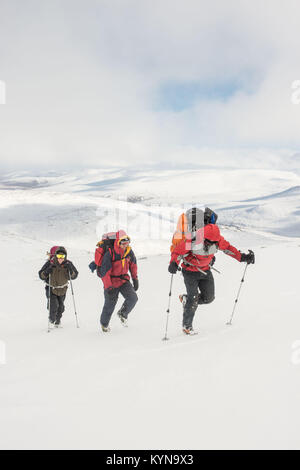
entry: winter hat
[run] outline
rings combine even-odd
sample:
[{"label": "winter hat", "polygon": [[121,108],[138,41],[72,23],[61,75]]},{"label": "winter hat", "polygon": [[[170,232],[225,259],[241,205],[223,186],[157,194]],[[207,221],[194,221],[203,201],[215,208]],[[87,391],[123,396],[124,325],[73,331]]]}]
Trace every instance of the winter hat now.
[{"label": "winter hat", "polygon": [[60,254],[64,254],[67,258],[67,252],[65,248],[61,246],[60,247],[59,246],[55,252],[55,255]]},{"label": "winter hat", "polygon": [[129,241],[130,243],[130,238],[124,230],[119,230],[117,233],[117,237],[118,243],[117,241],[118,245],[121,241]]}]

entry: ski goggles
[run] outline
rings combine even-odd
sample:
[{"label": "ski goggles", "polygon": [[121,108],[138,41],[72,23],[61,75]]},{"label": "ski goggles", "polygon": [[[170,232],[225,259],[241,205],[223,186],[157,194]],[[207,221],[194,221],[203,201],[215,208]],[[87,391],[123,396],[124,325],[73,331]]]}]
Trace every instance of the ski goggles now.
[{"label": "ski goggles", "polygon": [[59,259],[63,259],[67,256],[64,254],[58,254],[55,256]]},{"label": "ski goggles", "polygon": [[124,238],[120,240],[119,244],[126,244],[130,243],[130,239],[128,238]]}]

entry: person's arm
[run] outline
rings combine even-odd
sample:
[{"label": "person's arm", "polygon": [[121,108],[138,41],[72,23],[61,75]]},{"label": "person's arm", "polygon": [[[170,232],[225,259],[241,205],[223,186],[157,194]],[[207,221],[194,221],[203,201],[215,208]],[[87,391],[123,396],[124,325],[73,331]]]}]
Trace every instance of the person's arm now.
[{"label": "person's arm", "polygon": [[77,278],[78,276],[78,271],[70,260],[67,260],[66,265],[67,268],[70,274],[71,279],[73,280]]},{"label": "person's arm", "polygon": [[254,264],[255,262],[255,256],[253,252],[250,249],[248,254],[242,253],[239,251],[222,237],[220,237],[219,246],[220,249],[225,253],[241,262],[245,262],[248,264]]},{"label": "person's arm", "polygon": [[180,261],[180,257],[186,254],[191,250],[187,248],[187,246],[188,240],[182,240],[174,249],[172,253],[171,252],[171,256],[170,265],[172,262],[176,262],[177,264],[178,265]]},{"label": "person's arm", "polygon": [[[182,240],[174,249],[172,253],[171,254],[170,264],[169,265],[168,270],[171,274],[175,274],[177,272],[181,257],[186,254],[191,250],[187,248],[187,246],[188,240]],[[189,245],[190,247],[190,242]]]},{"label": "person's arm", "polygon": [[49,276],[52,272],[53,268],[53,264],[48,260],[43,266],[40,270],[38,274],[41,280],[46,281],[48,280]]},{"label": "person's arm", "polygon": [[223,251],[227,255],[232,257],[239,261],[241,261],[241,252],[238,250],[227,241],[221,236],[220,235],[220,239],[218,241],[218,245],[219,249]]},{"label": "person's arm", "polygon": [[136,257],[133,251],[131,249],[129,256],[129,268],[131,275],[132,279],[137,279],[138,276],[137,271],[137,264]]},{"label": "person's arm", "polygon": [[139,287],[138,275],[137,270],[137,264],[136,257],[133,251],[131,249],[129,257],[129,268],[133,282],[134,290],[137,291]]}]

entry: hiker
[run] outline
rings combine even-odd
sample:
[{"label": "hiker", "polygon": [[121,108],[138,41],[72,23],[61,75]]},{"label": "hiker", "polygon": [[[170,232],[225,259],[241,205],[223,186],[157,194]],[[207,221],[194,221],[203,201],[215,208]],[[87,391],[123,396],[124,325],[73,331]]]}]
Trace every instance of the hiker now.
[{"label": "hiker", "polygon": [[[97,274],[102,280],[104,287],[104,297],[105,301],[101,315],[100,322],[101,328],[103,332],[110,332],[109,322],[118,300],[119,292],[126,299],[117,313],[123,326],[127,326],[128,315],[134,307],[138,299],[136,292],[138,290],[139,284],[137,273],[137,265],[136,258],[133,251],[130,246],[130,239],[125,231],[121,230],[114,233],[106,234],[102,237],[102,241],[98,243],[98,247],[95,253],[95,263],[97,266]],[[133,286],[130,282],[129,270],[131,275]]]},{"label": "hiker", "polygon": [[180,216],[176,231],[173,237],[171,249],[171,258],[168,270],[171,274],[175,274],[182,262],[181,268],[187,292],[187,295],[180,295],[179,298],[183,305],[183,321],[182,325],[184,334],[195,334],[193,327],[193,319],[196,311],[199,304],[209,304],[215,299],[215,292],[214,279],[211,270],[211,268],[215,260],[215,253],[219,250],[241,262],[245,262],[249,264],[254,264],[255,260],[254,253],[250,251],[247,255],[239,251],[221,236],[219,228],[216,224],[217,216],[211,209],[207,208],[203,211],[197,208],[192,208]]},{"label": "hiker", "polygon": [[65,309],[64,303],[68,286],[69,279],[73,280],[77,278],[78,274],[77,270],[71,261],[67,259],[67,252],[65,248],[61,246],[55,246],[50,250],[49,259],[43,266],[39,272],[40,279],[46,282],[45,292],[48,300],[47,307],[49,311],[49,324],[56,327],[60,326],[62,315]]}]

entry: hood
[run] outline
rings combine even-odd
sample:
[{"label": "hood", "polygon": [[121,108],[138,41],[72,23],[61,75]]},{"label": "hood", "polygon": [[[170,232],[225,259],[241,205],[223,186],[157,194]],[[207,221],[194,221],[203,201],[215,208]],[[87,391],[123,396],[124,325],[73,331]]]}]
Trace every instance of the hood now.
[{"label": "hood", "polygon": [[211,241],[218,241],[220,238],[220,231],[217,225],[211,224],[209,224],[204,227],[204,239],[207,239]]},{"label": "hood", "polygon": [[55,251],[55,255],[59,253],[64,253],[66,256],[67,259],[67,250],[62,246],[58,246],[56,250]]},{"label": "hood", "polygon": [[130,242],[130,238],[124,230],[118,230],[120,231],[116,232],[116,242],[118,246],[120,242],[120,241],[125,238],[128,238]]},{"label": "hood", "polygon": [[131,247],[129,246],[128,245],[125,251],[124,251],[122,247],[120,245],[120,241],[125,238],[129,238],[130,241],[130,239],[126,232],[123,230],[121,230],[116,233],[116,239],[114,243],[114,249],[116,253],[120,254],[122,258],[126,256],[131,251]]}]

